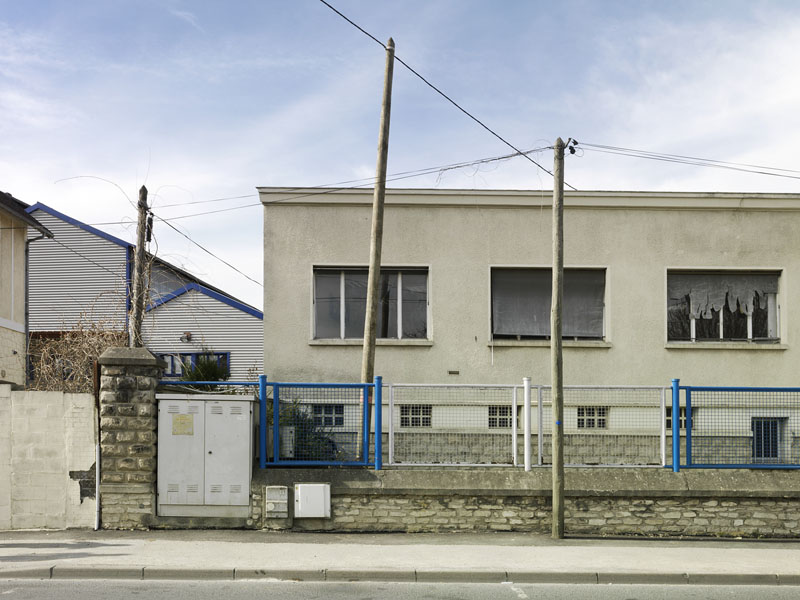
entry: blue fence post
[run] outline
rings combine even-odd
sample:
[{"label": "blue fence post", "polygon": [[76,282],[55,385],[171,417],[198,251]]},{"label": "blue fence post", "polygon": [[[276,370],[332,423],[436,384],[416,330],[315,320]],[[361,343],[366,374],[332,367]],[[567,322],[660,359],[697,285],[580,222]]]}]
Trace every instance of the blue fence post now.
[{"label": "blue fence post", "polygon": [[686,417],[685,421],[686,437],[686,466],[688,467],[692,465],[692,445],[691,412],[691,388],[686,388]]},{"label": "blue fence post", "polygon": [[375,470],[381,470],[382,466],[382,377],[376,376],[374,379],[374,395],[375,417]]},{"label": "blue fence post", "polygon": [[680,410],[680,392],[679,379],[672,379],[672,462],[673,472],[680,472],[680,424],[679,420]]},{"label": "blue fence post", "polygon": [[280,448],[279,431],[280,431],[279,424],[280,417],[279,394],[279,384],[274,382],[273,387],[273,462],[276,463],[280,460]]},{"label": "blue fence post", "polygon": [[267,448],[267,406],[266,402],[267,390],[267,375],[259,375],[259,461],[261,470],[266,468]]},{"label": "blue fence post", "polygon": [[366,466],[369,464],[369,398],[370,396],[369,391],[370,385],[365,383],[362,387],[363,404],[362,423],[362,449],[363,465]]}]

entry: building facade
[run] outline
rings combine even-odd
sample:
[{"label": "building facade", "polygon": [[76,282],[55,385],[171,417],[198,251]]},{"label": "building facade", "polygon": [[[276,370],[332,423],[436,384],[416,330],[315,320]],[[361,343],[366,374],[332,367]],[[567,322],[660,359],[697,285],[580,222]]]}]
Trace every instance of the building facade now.
[{"label": "building facade", "polygon": [[[54,238],[37,243],[30,252],[30,330],[32,335],[48,337],[73,328],[79,323],[99,323],[110,330],[125,331],[130,307],[130,294],[134,257],[134,245],[41,204],[36,204],[27,210],[54,232]],[[150,351],[166,360],[171,367],[165,376],[178,377],[182,372],[182,365],[194,363],[202,355],[209,354],[227,366],[232,377],[246,377],[249,372],[260,373],[263,349],[261,311],[249,306],[170,263],[148,254],[150,279],[146,311],[143,321],[143,341]]]},{"label": "building facade", "polygon": [[27,288],[26,265],[27,240],[30,229],[32,239],[51,236],[51,232],[40,223],[24,211],[29,206],[7,193],[0,192],[0,383],[10,383],[21,385],[25,383]]},{"label": "building facade", "polygon": [[[798,373],[800,321],[794,316],[798,309],[800,196],[792,194],[613,192],[567,192],[565,197],[564,274],[564,382],[568,385],[668,385],[673,377],[695,385],[791,386],[800,384]],[[549,384],[550,268],[552,259],[551,192],[443,190],[387,190],[375,369],[386,381],[440,383],[519,383],[524,375],[541,384]],[[265,366],[271,378],[279,380],[356,381],[360,374],[367,265],[369,258],[372,190],[259,189],[264,208],[265,270]]]}]

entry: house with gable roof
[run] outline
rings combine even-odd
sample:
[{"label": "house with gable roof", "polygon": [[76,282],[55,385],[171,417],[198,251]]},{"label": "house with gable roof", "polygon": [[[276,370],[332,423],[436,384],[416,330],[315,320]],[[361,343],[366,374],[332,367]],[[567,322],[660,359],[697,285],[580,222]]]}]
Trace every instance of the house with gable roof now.
[{"label": "house with gable roof", "polygon": [[[105,328],[120,331],[127,330],[135,245],[75,219],[41,203],[27,208],[27,213],[53,231],[53,237],[30,248],[30,334],[35,337],[54,337],[82,322],[100,323]],[[143,325],[143,337],[146,347],[154,354],[163,358],[168,364],[167,376],[180,376],[183,365],[194,363],[200,356],[211,354],[228,368],[232,379],[248,378],[248,374],[261,373],[263,362],[263,313],[178,267],[157,257],[149,256],[151,261],[149,295]]]}]

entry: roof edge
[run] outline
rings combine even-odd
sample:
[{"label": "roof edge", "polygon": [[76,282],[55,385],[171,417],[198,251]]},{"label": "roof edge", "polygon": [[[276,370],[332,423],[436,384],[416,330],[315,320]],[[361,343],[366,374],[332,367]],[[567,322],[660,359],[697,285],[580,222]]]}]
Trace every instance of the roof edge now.
[{"label": "roof edge", "polygon": [[36,210],[41,210],[70,224],[120,246],[127,248],[135,246],[130,243],[71,217],[52,208],[42,203],[38,202],[30,207],[25,211],[30,214]]},{"label": "roof edge", "polygon": [[197,283],[190,283],[172,292],[155,302],[147,306],[146,311],[151,311],[166,303],[191,291],[196,291],[257,318],[263,320],[263,312],[256,309],[246,304]]}]

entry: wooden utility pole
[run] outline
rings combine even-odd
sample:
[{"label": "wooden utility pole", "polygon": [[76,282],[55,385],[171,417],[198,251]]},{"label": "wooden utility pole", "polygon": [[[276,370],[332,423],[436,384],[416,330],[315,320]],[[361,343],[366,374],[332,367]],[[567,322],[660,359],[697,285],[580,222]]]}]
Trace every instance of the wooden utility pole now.
[{"label": "wooden utility pole", "polygon": [[[395,45],[393,39],[389,38],[386,47],[386,57],[385,76],[382,105],[376,171],[376,179],[374,187],[369,267],[361,374],[361,383],[372,383],[374,376],[374,366],[377,322],[378,296],[380,277],[385,192],[390,124],[391,100]],[[363,397],[363,402],[371,403],[371,393]],[[368,433],[372,414],[368,411],[367,429]],[[376,424],[376,435],[379,435],[380,424]],[[363,448],[360,442],[357,447]]]},{"label": "wooden utility pole", "polygon": [[554,159],[553,220],[553,242],[552,293],[550,338],[551,342],[551,374],[553,423],[552,428],[552,537],[558,539],[564,538],[564,475],[563,452],[563,379],[562,344],[563,259],[563,239],[564,143],[560,136],[555,142]]},{"label": "wooden utility pole", "polygon": [[147,188],[143,185],[139,191],[137,235],[133,279],[133,288],[131,292],[131,313],[129,325],[129,347],[143,347],[141,331],[141,326],[143,318],[145,295],[145,279],[144,275],[145,259],[145,240],[147,225],[147,214],[148,210],[147,201]]}]

